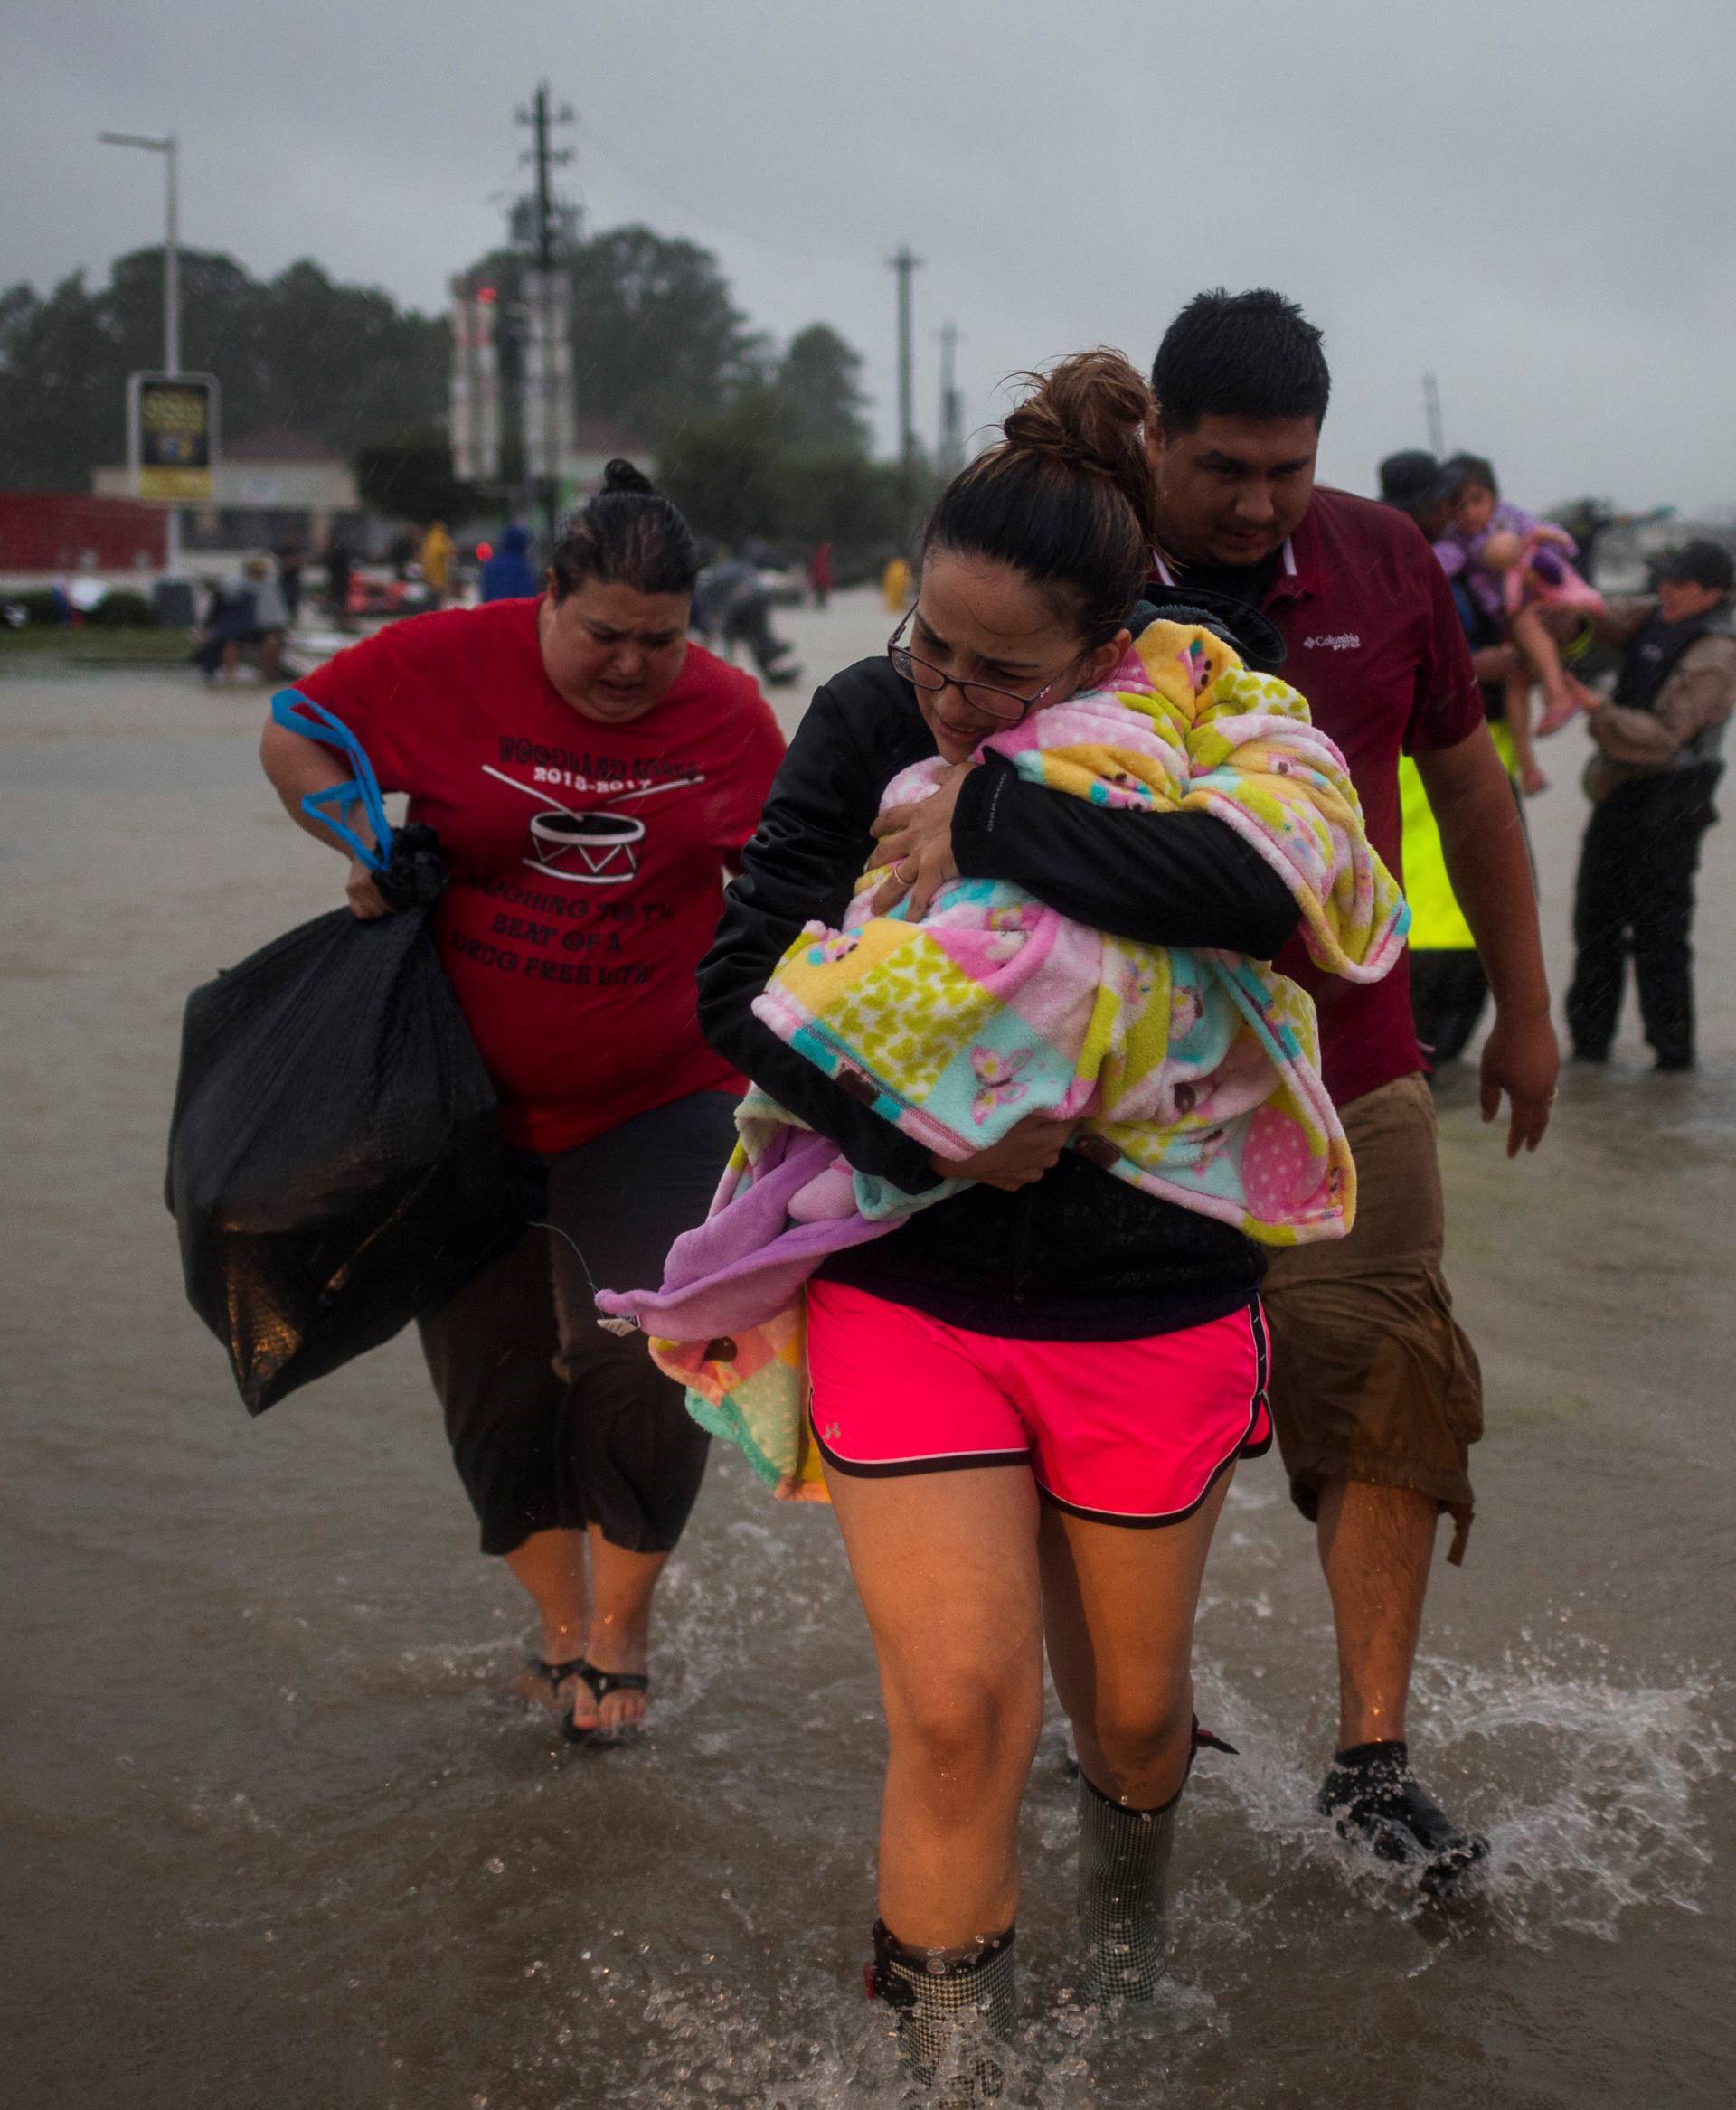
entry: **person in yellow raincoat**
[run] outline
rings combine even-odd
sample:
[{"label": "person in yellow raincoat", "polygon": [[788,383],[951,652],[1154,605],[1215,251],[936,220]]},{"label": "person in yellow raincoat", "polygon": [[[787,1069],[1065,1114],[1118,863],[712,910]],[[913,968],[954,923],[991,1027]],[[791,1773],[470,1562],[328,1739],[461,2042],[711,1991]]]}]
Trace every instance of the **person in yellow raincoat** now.
[{"label": "person in yellow raincoat", "polygon": [[437,602],[444,602],[449,589],[452,560],[456,551],[456,544],[445,523],[438,519],[427,530],[420,547],[420,562],[424,580]]}]

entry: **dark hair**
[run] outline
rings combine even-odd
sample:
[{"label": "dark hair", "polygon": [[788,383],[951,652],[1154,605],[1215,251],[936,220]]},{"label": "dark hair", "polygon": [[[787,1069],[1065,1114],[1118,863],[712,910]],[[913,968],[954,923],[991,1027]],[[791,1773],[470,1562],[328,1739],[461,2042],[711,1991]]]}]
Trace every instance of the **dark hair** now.
[{"label": "dark hair", "polygon": [[1493,464],[1486,458],[1460,451],[1448,457],[1442,466],[1443,479],[1450,479],[1454,497],[1468,487],[1486,489],[1493,495],[1499,497],[1499,487]]},{"label": "dark hair", "polygon": [[692,591],[701,565],[694,539],[682,513],[628,461],[616,457],[606,464],[603,488],[570,520],[552,556],[554,599],[560,602],[590,579],[622,584],[646,594],[684,594]]},{"label": "dark hair", "polygon": [[1184,307],[1165,334],[1154,361],[1151,383],[1165,434],[1191,433],[1210,414],[1260,420],[1309,417],[1318,427],[1326,410],[1331,383],[1319,330],[1307,320],[1298,306],[1276,291],[1260,287],[1232,296],[1222,287],[1200,293]]},{"label": "dark hair", "polygon": [[1005,439],[959,471],[937,501],[923,533],[922,554],[939,547],[1007,563],[1048,592],[1092,645],[1108,642],[1124,624],[1149,568],[1156,531],[1152,472],[1144,439],[1155,409],[1146,384],[1121,353],[1100,349],[1068,357],[1045,376],[1029,375],[1036,388],[1003,422]]}]

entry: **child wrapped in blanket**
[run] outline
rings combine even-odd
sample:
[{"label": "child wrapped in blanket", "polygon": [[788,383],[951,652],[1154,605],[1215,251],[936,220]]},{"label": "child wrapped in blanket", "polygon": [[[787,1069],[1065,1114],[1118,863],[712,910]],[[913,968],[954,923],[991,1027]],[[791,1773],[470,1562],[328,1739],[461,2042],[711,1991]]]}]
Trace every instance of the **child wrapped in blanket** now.
[{"label": "child wrapped in blanket", "polygon": [[1597,696],[1563,666],[1555,632],[1563,626],[1550,611],[1600,612],[1603,598],[1571,566],[1578,547],[1567,532],[1501,498],[1494,466],[1485,458],[1463,453],[1451,457],[1445,468],[1459,477],[1448,528],[1435,541],[1436,554],[1450,577],[1460,579],[1486,614],[1506,626],[1528,667],[1507,677],[1505,711],[1519,763],[1522,787],[1529,796],[1548,788],[1533,750],[1529,705],[1533,681],[1543,688],[1544,707],[1533,731],[1541,738],[1558,730],[1580,711],[1596,705]]}]

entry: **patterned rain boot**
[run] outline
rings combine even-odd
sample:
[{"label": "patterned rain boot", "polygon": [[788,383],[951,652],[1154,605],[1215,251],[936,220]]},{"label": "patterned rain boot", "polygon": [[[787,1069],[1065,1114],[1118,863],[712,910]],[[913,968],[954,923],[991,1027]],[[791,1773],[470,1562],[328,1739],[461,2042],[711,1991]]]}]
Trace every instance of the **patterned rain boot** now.
[{"label": "patterned rain boot", "polygon": [[1078,1784],[1080,1825],[1078,1907],[1082,1943],[1083,1982],[1089,1999],[1100,2003],[1151,2001],[1166,1970],[1166,1878],[1182,1790],[1158,1809],[1137,1811],[1106,1798],[1081,1773]]},{"label": "patterned rain boot", "polygon": [[[921,1949],[904,1945],[879,1920],[873,1929],[874,1959],[866,1971],[869,1996],[884,1999],[898,2015],[900,2059],[908,2073],[926,2088],[941,2079],[941,2110],[962,2110],[999,2097],[1004,2083],[1003,2067],[983,2038],[1009,2041],[1017,2018],[1013,1926],[989,1939],[952,1949]],[[975,2042],[954,2058],[955,2040],[967,2030]]]}]

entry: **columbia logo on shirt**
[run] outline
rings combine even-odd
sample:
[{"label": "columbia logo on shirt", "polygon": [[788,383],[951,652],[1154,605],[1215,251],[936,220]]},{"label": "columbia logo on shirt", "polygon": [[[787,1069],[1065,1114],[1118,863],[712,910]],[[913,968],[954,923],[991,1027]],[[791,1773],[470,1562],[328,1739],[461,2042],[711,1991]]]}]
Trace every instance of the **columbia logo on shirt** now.
[{"label": "columbia logo on shirt", "polygon": [[1303,649],[1330,650],[1335,652],[1359,649],[1362,641],[1358,633],[1346,632],[1337,634],[1315,636],[1305,638],[1302,642]]}]

